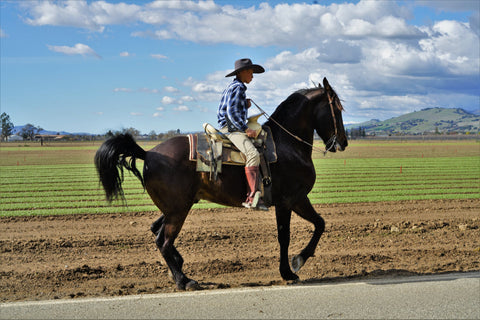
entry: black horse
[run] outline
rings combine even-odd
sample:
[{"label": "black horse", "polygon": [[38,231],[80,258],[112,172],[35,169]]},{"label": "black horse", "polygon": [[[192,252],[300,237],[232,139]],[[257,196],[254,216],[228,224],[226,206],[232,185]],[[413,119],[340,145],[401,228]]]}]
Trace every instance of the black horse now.
[{"label": "black horse", "polygon": [[[275,207],[280,255],[280,274],[284,280],[298,280],[297,272],[314,252],[325,227],[324,219],[315,211],[307,196],[315,182],[316,174],[312,159],[312,147],[315,130],[326,145],[326,150],[333,152],[344,150],[348,144],[342,120],[342,104],[325,77],[323,81],[324,86],[295,92],[280,104],[265,124],[271,128],[278,156],[277,162],[271,164],[272,202]],[[178,289],[195,289],[199,284],[185,275],[182,270],[184,260],[175,247],[174,243],[193,204],[202,199],[229,206],[241,207],[247,191],[246,177],[242,166],[224,166],[216,181],[209,180],[209,173],[196,172],[196,164],[189,160],[189,144],[187,136],[177,136],[158,145],[149,151],[142,150],[129,134],[120,134],[105,141],[95,155],[95,164],[108,201],[123,196],[122,184],[124,167],[137,176],[153,201],[163,214],[150,228],[156,236],[156,243],[168,266]],[[307,246],[292,259],[293,272],[288,262],[288,251],[290,239],[290,223],[292,210],[300,216],[314,225],[314,233]],[[144,159],[143,179],[135,164],[136,159]]]}]

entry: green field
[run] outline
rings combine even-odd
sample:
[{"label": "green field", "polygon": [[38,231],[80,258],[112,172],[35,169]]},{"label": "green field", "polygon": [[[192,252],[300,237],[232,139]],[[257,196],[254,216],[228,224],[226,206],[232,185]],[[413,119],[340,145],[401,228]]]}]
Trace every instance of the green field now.
[{"label": "green field", "polygon": [[[313,203],[339,203],[433,199],[465,199],[480,198],[480,143],[475,141],[417,141],[353,141],[344,153],[329,154],[325,158],[321,152],[314,152],[313,156],[317,174],[316,184],[309,196]],[[157,210],[137,179],[128,173],[123,186],[126,198],[126,206],[119,201],[109,204],[105,203],[103,191],[99,185],[93,162],[94,154],[100,145],[96,143],[53,143],[42,147],[34,143],[20,145],[7,143],[0,144],[0,216],[69,214],[82,213],[112,213],[153,211]],[[193,208],[206,208],[219,207],[218,205],[202,201]],[[155,145],[152,143],[139,143],[143,148],[148,149]]]}]

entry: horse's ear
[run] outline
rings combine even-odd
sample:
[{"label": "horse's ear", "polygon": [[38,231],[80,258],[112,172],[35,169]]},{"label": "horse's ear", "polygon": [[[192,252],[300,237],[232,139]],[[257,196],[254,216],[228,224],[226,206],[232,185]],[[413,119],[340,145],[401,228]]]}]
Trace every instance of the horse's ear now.
[{"label": "horse's ear", "polygon": [[318,88],[322,88],[322,87],[321,83],[318,83]]},{"label": "horse's ear", "polygon": [[323,82],[324,87],[325,89],[329,89],[330,87],[330,86],[326,77],[324,77]]}]

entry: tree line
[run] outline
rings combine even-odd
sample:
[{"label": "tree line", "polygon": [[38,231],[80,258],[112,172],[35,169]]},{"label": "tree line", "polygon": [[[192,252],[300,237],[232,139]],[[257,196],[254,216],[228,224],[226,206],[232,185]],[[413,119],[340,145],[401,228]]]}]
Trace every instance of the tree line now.
[{"label": "tree line", "polygon": [[351,128],[350,130],[346,130],[346,132],[349,138],[352,139],[362,138],[366,137],[366,132],[365,128],[359,127],[357,128]]},{"label": "tree line", "polygon": [[[9,115],[4,112],[0,115],[1,125],[1,141],[8,141],[8,138],[13,135],[14,124],[12,122]],[[33,140],[36,135],[43,130],[40,126],[34,126],[33,124],[27,123],[18,134],[25,140]]]},{"label": "tree line", "polygon": [[[160,140],[167,139],[176,135],[181,134],[180,129],[175,130],[171,130],[167,132],[163,133],[157,133],[153,130],[149,133],[143,136],[140,131],[131,127],[116,131],[108,130],[105,134],[93,136],[89,136],[87,140],[92,140],[108,138],[115,136],[115,135],[128,133],[138,138],[152,140]],[[9,115],[4,112],[0,115],[1,123],[1,141],[8,141],[8,138],[13,135],[14,124],[11,120]],[[32,124],[28,123],[21,130],[18,134],[20,136],[25,140],[34,140],[36,135],[37,135],[44,129],[39,126],[36,126]],[[86,137],[82,136],[81,138],[83,139]],[[74,139],[73,136],[69,138]]]}]

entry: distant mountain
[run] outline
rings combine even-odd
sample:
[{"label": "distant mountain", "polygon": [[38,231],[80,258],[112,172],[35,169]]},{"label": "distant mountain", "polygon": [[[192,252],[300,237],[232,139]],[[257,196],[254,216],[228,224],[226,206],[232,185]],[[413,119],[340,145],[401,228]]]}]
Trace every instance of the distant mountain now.
[{"label": "distant mountain", "polygon": [[[38,133],[44,135],[79,135],[86,136],[91,135],[93,134],[82,132],[72,133],[64,131],[56,131],[42,130]],[[15,135],[19,135],[25,125],[21,126],[14,126],[13,130],[13,134]]]},{"label": "distant mountain", "polygon": [[478,133],[480,124],[480,116],[466,111],[460,108],[429,108],[425,109],[382,121],[374,119],[366,122],[346,125],[346,129],[360,128],[364,129],[366,134],[375,134],[379,135],[400,133],[405,134],[442,133],[451,133],[455,132],[462,133]]}]

